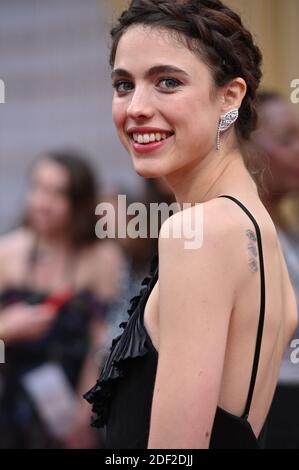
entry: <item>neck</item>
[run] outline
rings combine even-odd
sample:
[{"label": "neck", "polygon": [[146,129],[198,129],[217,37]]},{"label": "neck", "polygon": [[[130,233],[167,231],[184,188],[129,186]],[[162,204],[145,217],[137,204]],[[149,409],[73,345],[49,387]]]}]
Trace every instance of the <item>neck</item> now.
[{"label": "neck", "polygon": [[179,204],[188,203],[194,204],[208,201],[224,194],[240,196],[251,191],[258,192],[256,185],[249,174],[246,168],[241,154],[239,150],[235,150],[227,153],[224,152],[218,155],[213,152],[199,162],[197,162],[190,167],[179,171],[166,177],[168,184],[172,187],[176,200]]},{"label": "neck", "polygon": [[62,234],[54,234],[36,233],[36,239],[40,250],[50,253],[55,253],[68,252],[72,251],[72,244],[69,236],[64,233]]}]

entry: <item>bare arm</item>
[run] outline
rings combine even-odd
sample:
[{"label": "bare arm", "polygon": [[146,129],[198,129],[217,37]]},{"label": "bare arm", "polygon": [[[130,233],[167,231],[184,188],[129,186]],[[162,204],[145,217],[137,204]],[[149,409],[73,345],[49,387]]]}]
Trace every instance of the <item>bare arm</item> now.
[{"label": "bare arm", "polygon": [[176,214],[165,222],[161,228],[159,240],[159,358],[153,400],[148,448],[208,448],[215,414],[219,398],[230,317],[234,300],[234,276],[229,244],[231,227],[205,221],[203,247],[189,250],[184,247],[184,238],[162,238],[181,223]]},{"label": "bare arm", "polygon": [[[107,331],[107,324],[105,320],[97,319],[90,323],[89,332],[89,350],[81,371],[77,389],[76,391],[79,399],[79,408],[74,426],[71,432],[64,439],[64,445],[68,448],[91,448],[98,444],[99,437],[90,426],[91,413],[90,406],[82,397],[85,392],[90,389],[98,377],[103,358],[101,351]],[[110,242],[101,244],[93,254],[92,262],[90,265],[90,291],[102,301],[106,303],[116,300],[120,290],[123,265],[123,256],[116,244]]]},{"label": "bare arm", "polygon": [[33,306],[22,303],[17,303],[10,306],[3,308],[0,313],[0,339],[4,341],[7,344],[22,341],[30,341],[40,337],[45,333],[46,333],[51,326],[55,318],[55,307],[44,305],[39,305]]},{"label": "bare arm", "polygon": [[122,284],[123,274],[125,267],[125,261],[123,252],[116,242],[109,240],[98,243],[100,244],[93,254],[91,270],[91,290],[103,301],[108,303],[116,300],[120,294]]}]

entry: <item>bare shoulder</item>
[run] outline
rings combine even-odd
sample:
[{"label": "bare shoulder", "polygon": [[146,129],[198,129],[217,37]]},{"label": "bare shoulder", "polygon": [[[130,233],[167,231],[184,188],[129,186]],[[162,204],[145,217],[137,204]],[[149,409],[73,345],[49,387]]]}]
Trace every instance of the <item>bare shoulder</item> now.
[{"label": "bare shoulder", "polygon": [[216,199],[181,210],[170,217],[162,224],[159,235],[159,254],[168,253],[172,256],[180,256],[184,259],[204,260],[206,258],[211,265],[214,261],[218,264],[229,259],[231,264],[236,256],[237,248],[236,243],[238,242],[241,248],[242,240],[246,240],[246,229],[253,227],[244,216],[227,201]]},{"label": "bare shoulder", "polygon": [[[211,279],[216,281],[216,275],[222,274],[225,278],[229,278],[232,282],[231,288],[235,289],[250,278],[256,277],[259,270],[259,250],[256,231],[253,222],[243,210],[227,198],[218,198],[184,209],[170,217],[163,223],[159,235],[159,252],[160,264],[165,264],[166,268],[171,270],[175,262],[189,267],[193,266],[192,270],[197,276],[202,274],[202,266],[206,267],[205,275],[211,274]],[[250,204],[249,210],[259,226],[264,247],[273,253],[273,256],[278,258],[278,242],[276,230],[271,218],[262,204],[257,200]]]},{"label": "bare shoulder", "polygon": [[0,263],[1,267],[0,274],[0,287],[1,289],[14,283],[19,278],[25,263],[26,257],[32,243],[32,235],[31,231],[25,228],[19,228],[1,236],[0,239]]},{"label": "bare shoulder", "polygon": [[1,259],[9,257],[11,260],[11,256],[16,255],[22,253],[27,250],[28,246],[32,243],[32,234],[30,230],[22,227],[20,227],[8,233],[4,234],[0,236],[0,257]]}]

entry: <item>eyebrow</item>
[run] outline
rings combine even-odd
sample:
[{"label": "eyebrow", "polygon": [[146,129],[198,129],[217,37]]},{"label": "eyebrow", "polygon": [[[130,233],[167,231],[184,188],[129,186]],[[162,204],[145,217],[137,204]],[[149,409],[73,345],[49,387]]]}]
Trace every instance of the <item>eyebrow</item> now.
[{"label": "eyebrow", "polygon": [[[151,78],[151,77],[160,73],[178,73],[185,76],[186,77],[190,78],[190,76],[183,70],[175,66],[171,65],[158,65],[150,68],[145,74],[145,78]],[[111,79],[115,78],[116,76],[120,76],[128,78],[132,78],[132,74],[126,70],[125,69],[117,68],[119,69],[114,69],[111,74]]]}]

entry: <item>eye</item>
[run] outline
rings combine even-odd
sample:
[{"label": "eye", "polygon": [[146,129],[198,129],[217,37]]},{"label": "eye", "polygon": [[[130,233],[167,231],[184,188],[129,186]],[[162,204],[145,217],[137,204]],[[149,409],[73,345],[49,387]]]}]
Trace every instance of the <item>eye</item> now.
[{"label": "eye", "polygon": [[113,88],[119,93],[127,92],[132,90],[133,89],[133,85],[131,82],[122,80],[123,81],[116,81],[116,82],[112,84]]},{"label": "eye", "polygon": [[167,77],[159,80],[159,84],[163,83],[164,81],[165,86],[162,86],[162,88],[171,90],[172,89],[176,88],[181,85],[183,83],[176,79],[168,77]]}]

